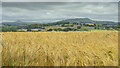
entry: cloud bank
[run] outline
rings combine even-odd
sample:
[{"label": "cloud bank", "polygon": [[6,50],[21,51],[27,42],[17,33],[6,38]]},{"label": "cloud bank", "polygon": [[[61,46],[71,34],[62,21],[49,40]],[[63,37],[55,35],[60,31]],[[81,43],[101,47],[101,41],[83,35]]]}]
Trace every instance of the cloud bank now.
[{"label": "cloud bank", "polygon": [[2,2],[118,2],[120,0],[2,0]]},{"label": "cloud bank", "polygon": [[65,19],[74,18],[81,18],[85,17],[90,18],[94,20],[100,20],[113,21],[117,21],[118,19],[118,3],[116,2],[4,2],[2,3],[3,9],[3,21],[14,21],[19,20],[26,21],[31,22],[29,21],[36,22],[51,22]]}]

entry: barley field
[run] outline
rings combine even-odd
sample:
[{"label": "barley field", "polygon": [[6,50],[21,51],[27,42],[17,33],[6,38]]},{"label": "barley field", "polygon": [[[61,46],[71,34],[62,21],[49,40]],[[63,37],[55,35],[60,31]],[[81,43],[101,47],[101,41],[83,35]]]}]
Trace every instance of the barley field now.
[{"label": "barley field", "polygon": [[116,31],[80,31],[62,32],[57,32],[51,31],[53,32],[2,32],[2,65],[5,66],[117,66],[118,64],[118,32]]}]

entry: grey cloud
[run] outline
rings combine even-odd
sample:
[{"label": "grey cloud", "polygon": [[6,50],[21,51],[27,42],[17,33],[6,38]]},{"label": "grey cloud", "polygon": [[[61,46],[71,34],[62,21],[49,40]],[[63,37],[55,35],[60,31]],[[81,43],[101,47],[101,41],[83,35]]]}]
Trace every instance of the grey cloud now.
[{"label": "grey cloud", "polygon": [[2,21],[2,3],[0,1],[0,24]]},{"label": "grey cloud", "polygon": [[120,0],[2,0],[2,2],[118,2]]},{"label": "grey cloud", "polygon": [[53,20],[57,19],[57,20],[69,18],[82,17],[86,17],[99,20],[108,20],[117,21],[117,13],[118,13],[117,11],[118,7],[116,6],[118,6],[117,2],[3,2],[3,19],[6,20],[15,20],[13,21],[20,19],[25,20],[29,20],[33,19],[38,21],[38,19],[40,19],[39,21],[43,19],[49,19],[47,20],[53,19]]}]

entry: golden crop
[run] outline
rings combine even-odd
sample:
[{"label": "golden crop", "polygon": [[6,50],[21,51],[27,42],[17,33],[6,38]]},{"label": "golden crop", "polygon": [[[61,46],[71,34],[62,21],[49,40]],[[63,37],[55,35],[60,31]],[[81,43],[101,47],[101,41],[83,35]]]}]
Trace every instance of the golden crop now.
[{"label": "golden crop", "polygon": [[117,66],[118,64],[118,32],[116,31],[74,31],[72,32],[3,32],[2,35],[2,47],[3,45],[2,52],[2,65],[5,66],[27,66]]}]

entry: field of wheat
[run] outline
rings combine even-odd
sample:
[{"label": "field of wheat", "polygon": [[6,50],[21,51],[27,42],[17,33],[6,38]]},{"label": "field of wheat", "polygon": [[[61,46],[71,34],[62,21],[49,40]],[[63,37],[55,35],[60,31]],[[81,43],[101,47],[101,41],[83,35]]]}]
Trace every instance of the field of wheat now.
[{"label": "field of wheat", "polygon": [[3,32],[2,35],[2,65],[5,66],[45,66],[117,66],[118,64],[118,32],[116,31],[77,31],[73,32]]}]

